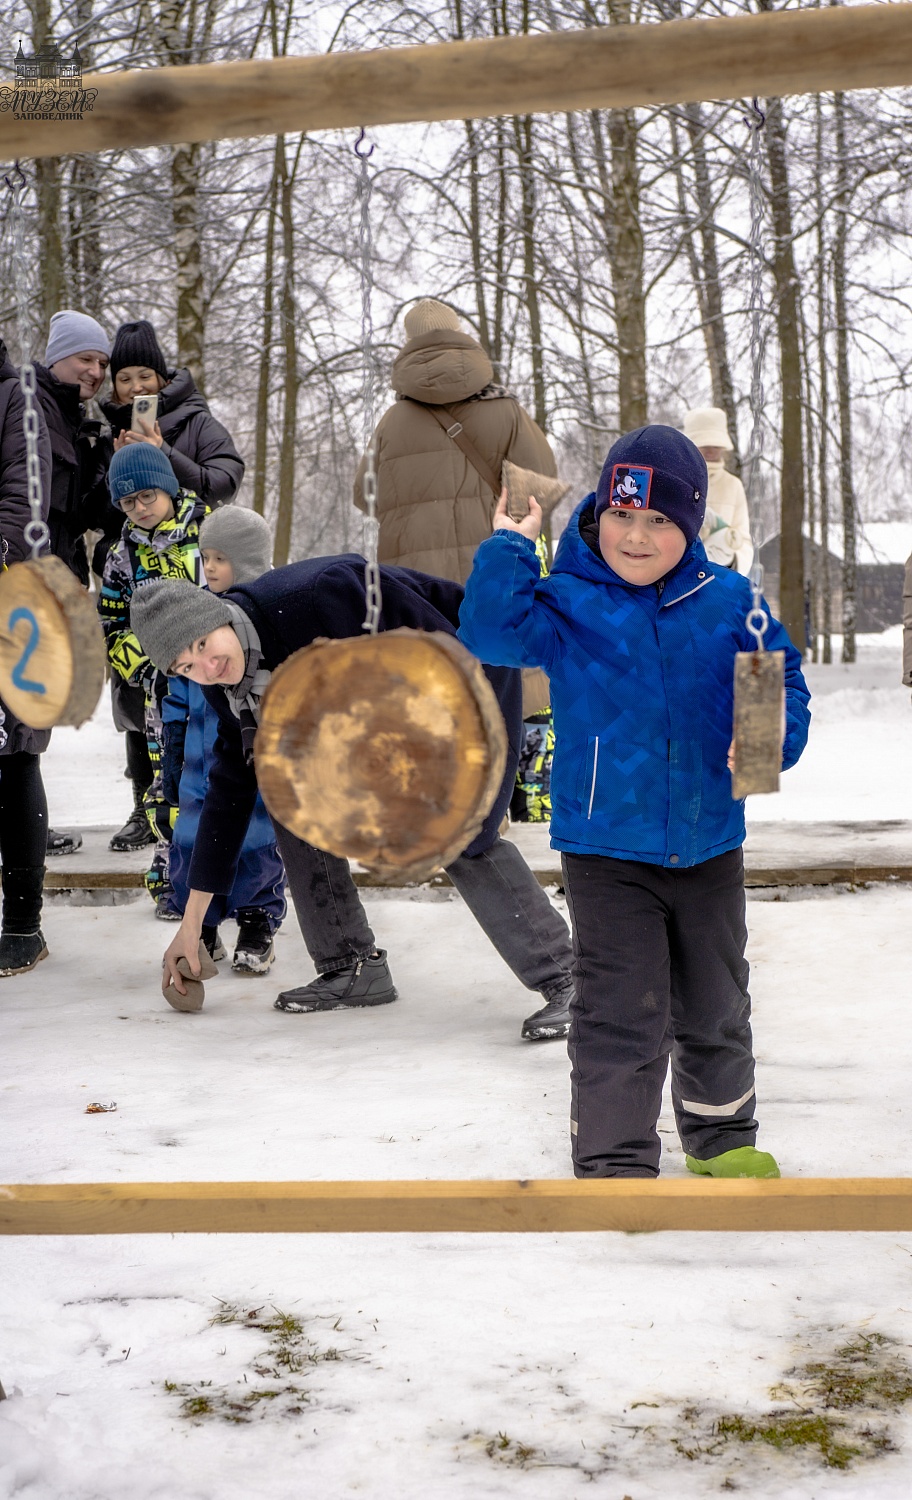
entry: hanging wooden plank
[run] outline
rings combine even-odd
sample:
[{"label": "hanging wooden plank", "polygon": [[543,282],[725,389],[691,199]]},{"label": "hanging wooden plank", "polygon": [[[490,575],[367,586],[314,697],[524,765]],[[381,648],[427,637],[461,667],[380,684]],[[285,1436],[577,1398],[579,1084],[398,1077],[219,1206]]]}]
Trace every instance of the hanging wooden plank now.
[{"label": "hanging wooden plank", "polygon": [[255,750],[258,785],[270,813],[297,836],[323,850],[402,880],[421,880],[459,855],[478,833],[500,789],[506,764],[507,732],[496,697],[478,661],[453,638],[442,633],[399,629],[372,636],[319,641],[294,654],[274,672],[263,697]]},{"label": "hanging wooden plank", "polygon": [[59,725],[82,725],[94,712],[104,684],[105,653],[103,637],[93,599],[61,560],[52,556],[15,564],[0,575],[0,696],[24,723],[37,730]]},{"label": "hanging wooden plank", "polygon": [[51,121],[15,117],[28,113],[11,88],[0,92],[0,156],[6,159],[371,125],[639,105],[894,86],[912,83],[912,5],[906,3],[792,10],[708,20],[681,20],[378,50],[87,75],[83,86],[97,95],[81,120]]},{"label": "hanging wooden plank", "polygon": [[778,792],[785,724],[785,652],[780,650],[736,653],[734,675],[734,711],[733,726],[734,770],[732,774],[732,797],[740,800],[751,794]]},{"label": "hanging wooden plank", "polygon": [[652,1232],[664,1230],[730,1232],[912,1231],[912,1179],[855,1178],[764,1181],[659,1180],[411,1181],[342,1182],[45,1184],[0,1186],[0,1234],[29,1235],[191,1233],[587,1232]]}]

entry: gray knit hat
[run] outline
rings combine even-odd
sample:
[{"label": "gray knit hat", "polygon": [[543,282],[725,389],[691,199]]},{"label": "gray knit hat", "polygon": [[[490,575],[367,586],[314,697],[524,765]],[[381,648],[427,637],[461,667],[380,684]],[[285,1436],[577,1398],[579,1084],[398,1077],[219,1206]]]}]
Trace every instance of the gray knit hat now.
[{"label": "gray knit hat", "polygon": [[272,564],[272,536],[270,528],[263,516],[232,503],[214,511],[204,520],[200,528],[199,539],[200,550],[212,549],[223,553],[231,563],[235,584],[251,582],[269,570]]},{"label": "gray knit hat", "polygon": [[64,309],[52,315],[50,321],[49,334],[44,363],[49,367],[58,361],[76,353],[96,352],[109,358],[111,351],[110,340],[101,325],[92,317],[76,310]]},{"label": "gray knit hat", "polygon": [[220,597],[200,588],[188,580],[160,579],[140,586],[133,595],[130,608],[130,622],[144,652],[158,669],[167,674],[178,656],[196,641],[213,630],[232,623],[231,611]]}]

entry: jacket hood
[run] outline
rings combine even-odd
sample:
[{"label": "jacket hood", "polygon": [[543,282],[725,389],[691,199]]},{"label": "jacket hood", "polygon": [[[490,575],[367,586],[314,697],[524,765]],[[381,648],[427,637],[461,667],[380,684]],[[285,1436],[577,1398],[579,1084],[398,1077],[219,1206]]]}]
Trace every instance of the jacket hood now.
[{"label": "jacket hood", "polygon": [[434,330],[408,341],[397,357],[392,368],[392,387],[398,395],[429,404],[443,406],[470,399],[492,382],[494,373],[492,364],[477,340],[463,333],[449,330]]},{"label": "jacket hood", "polygon": [[0,380],[6,380],[12,378],[18,379],[18,372],[9,357],[7,347],[4,341],[0,338]]},{"label": "jacket hood", "polygon": [[[561,537],[550,575],[565,573],[599,583],[611,583],[632,591],[651,589],[654,585],[638,585],[622,579],[609,565],[600,554],[596,555],[581,534],[580,526],[594,519],[595,492],[584,498],[575,509]],[[706,554],[701,542],[697,538],[686,550],[677,565],[665,576],[665,580],[676,580],[695,564],[706,563]]]},{"label": "jacket hood", "polygon": [[36,382],[50,394],[62,412],[69,420],[74,427],[78,427],[83,420],[85,409],[78,384],[61,381],[45,366],[35,362]]},{"label": "jacket hood", "polygon": [[[189,369],[183,368],[172,373],[168,382],[158,394],[158,419],[179,411],[183,421],[195,412],[209,413],[208,403],[198,390]],[[132,402],[120,403],[109,400],[101,403],[101,408],[113,428],[118,431],[126,429],[130,424],[132,416]]]}]

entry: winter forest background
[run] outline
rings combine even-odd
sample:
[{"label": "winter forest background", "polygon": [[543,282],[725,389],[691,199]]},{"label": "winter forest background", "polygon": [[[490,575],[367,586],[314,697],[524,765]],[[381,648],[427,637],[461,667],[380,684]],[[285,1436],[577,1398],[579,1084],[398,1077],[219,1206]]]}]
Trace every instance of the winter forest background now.
[{"label": "winter forest background", "polygon": [[[375,129],[373,208],[378,394],[403,337],[401,313],[412,298],[430,294],[451,303],[492,355],[496,371],[548,432],[572,489],[562,513],[591,486],[615,434],[647,420],[678,424],[690,404],[725,407],[761,541],[780,530],[780,514],[802,508],[809,537],[829,536],[849,561],[867,521],[912,518],[909,385],[912,366],[912,90],[770,99],[763,138],[765,353],[764,454],[753,475],[746,466],[750,421],[748,132],[741,103],[584,112]],[[150,316],[171,362],[187,365],[233,435],[249,466],[241,496],[275,524],[275,562],[360,547],[360,521],[351,504],[351,478],[363,446],[356,131],[77,155],[27,163],[33,349],[40,359],[50,312],[71,305],[96,315],[112,333],[123,319]],[[384,46],[778,9],[768,0],[742,5],[729,0],[422,0],[413,6],[390,0],[123,0],[31,0],[4,6],[4,73],[11,73],[17,40],[38,47],[51,36],[65,55],[78,43],[85,72]],[[845,634],[843,653],[854,656],[851,578],[831,580],[818,559],[811,582],[822,627],[814,651],[829,660],[829,633]],[[3,194],[1,334],[19,357],[11,280],[8,198]],[[844,582],[845,623],[828,605],[829,591]]]}]

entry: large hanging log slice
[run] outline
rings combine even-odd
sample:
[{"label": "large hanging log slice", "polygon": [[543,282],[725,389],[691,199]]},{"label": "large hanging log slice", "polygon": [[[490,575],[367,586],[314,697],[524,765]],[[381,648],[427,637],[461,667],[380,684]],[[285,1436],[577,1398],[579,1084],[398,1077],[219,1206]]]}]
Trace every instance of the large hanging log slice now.
[{"label": "large hanging log slice", "polygon": [[258,782],[269,812],[301,839],[338,856],[352,858],[378,872],[419,880],[457,857],[474,838],[496,798],[506,766],[506,733],[499,705],[479,663],[453,637],[402,629],[375,636],[316,642],[293,655],[275,672],[264,696],[255,752]]},{"label": "large hanging log slice", "polygon": [[38,730],[58,725],[79,726],[91,716],[99,700],[104,681],[105,652],[102,632],[92,598],[60,559],[52,556],[15,564],[0,576],[0,696],[23,723]]}]

